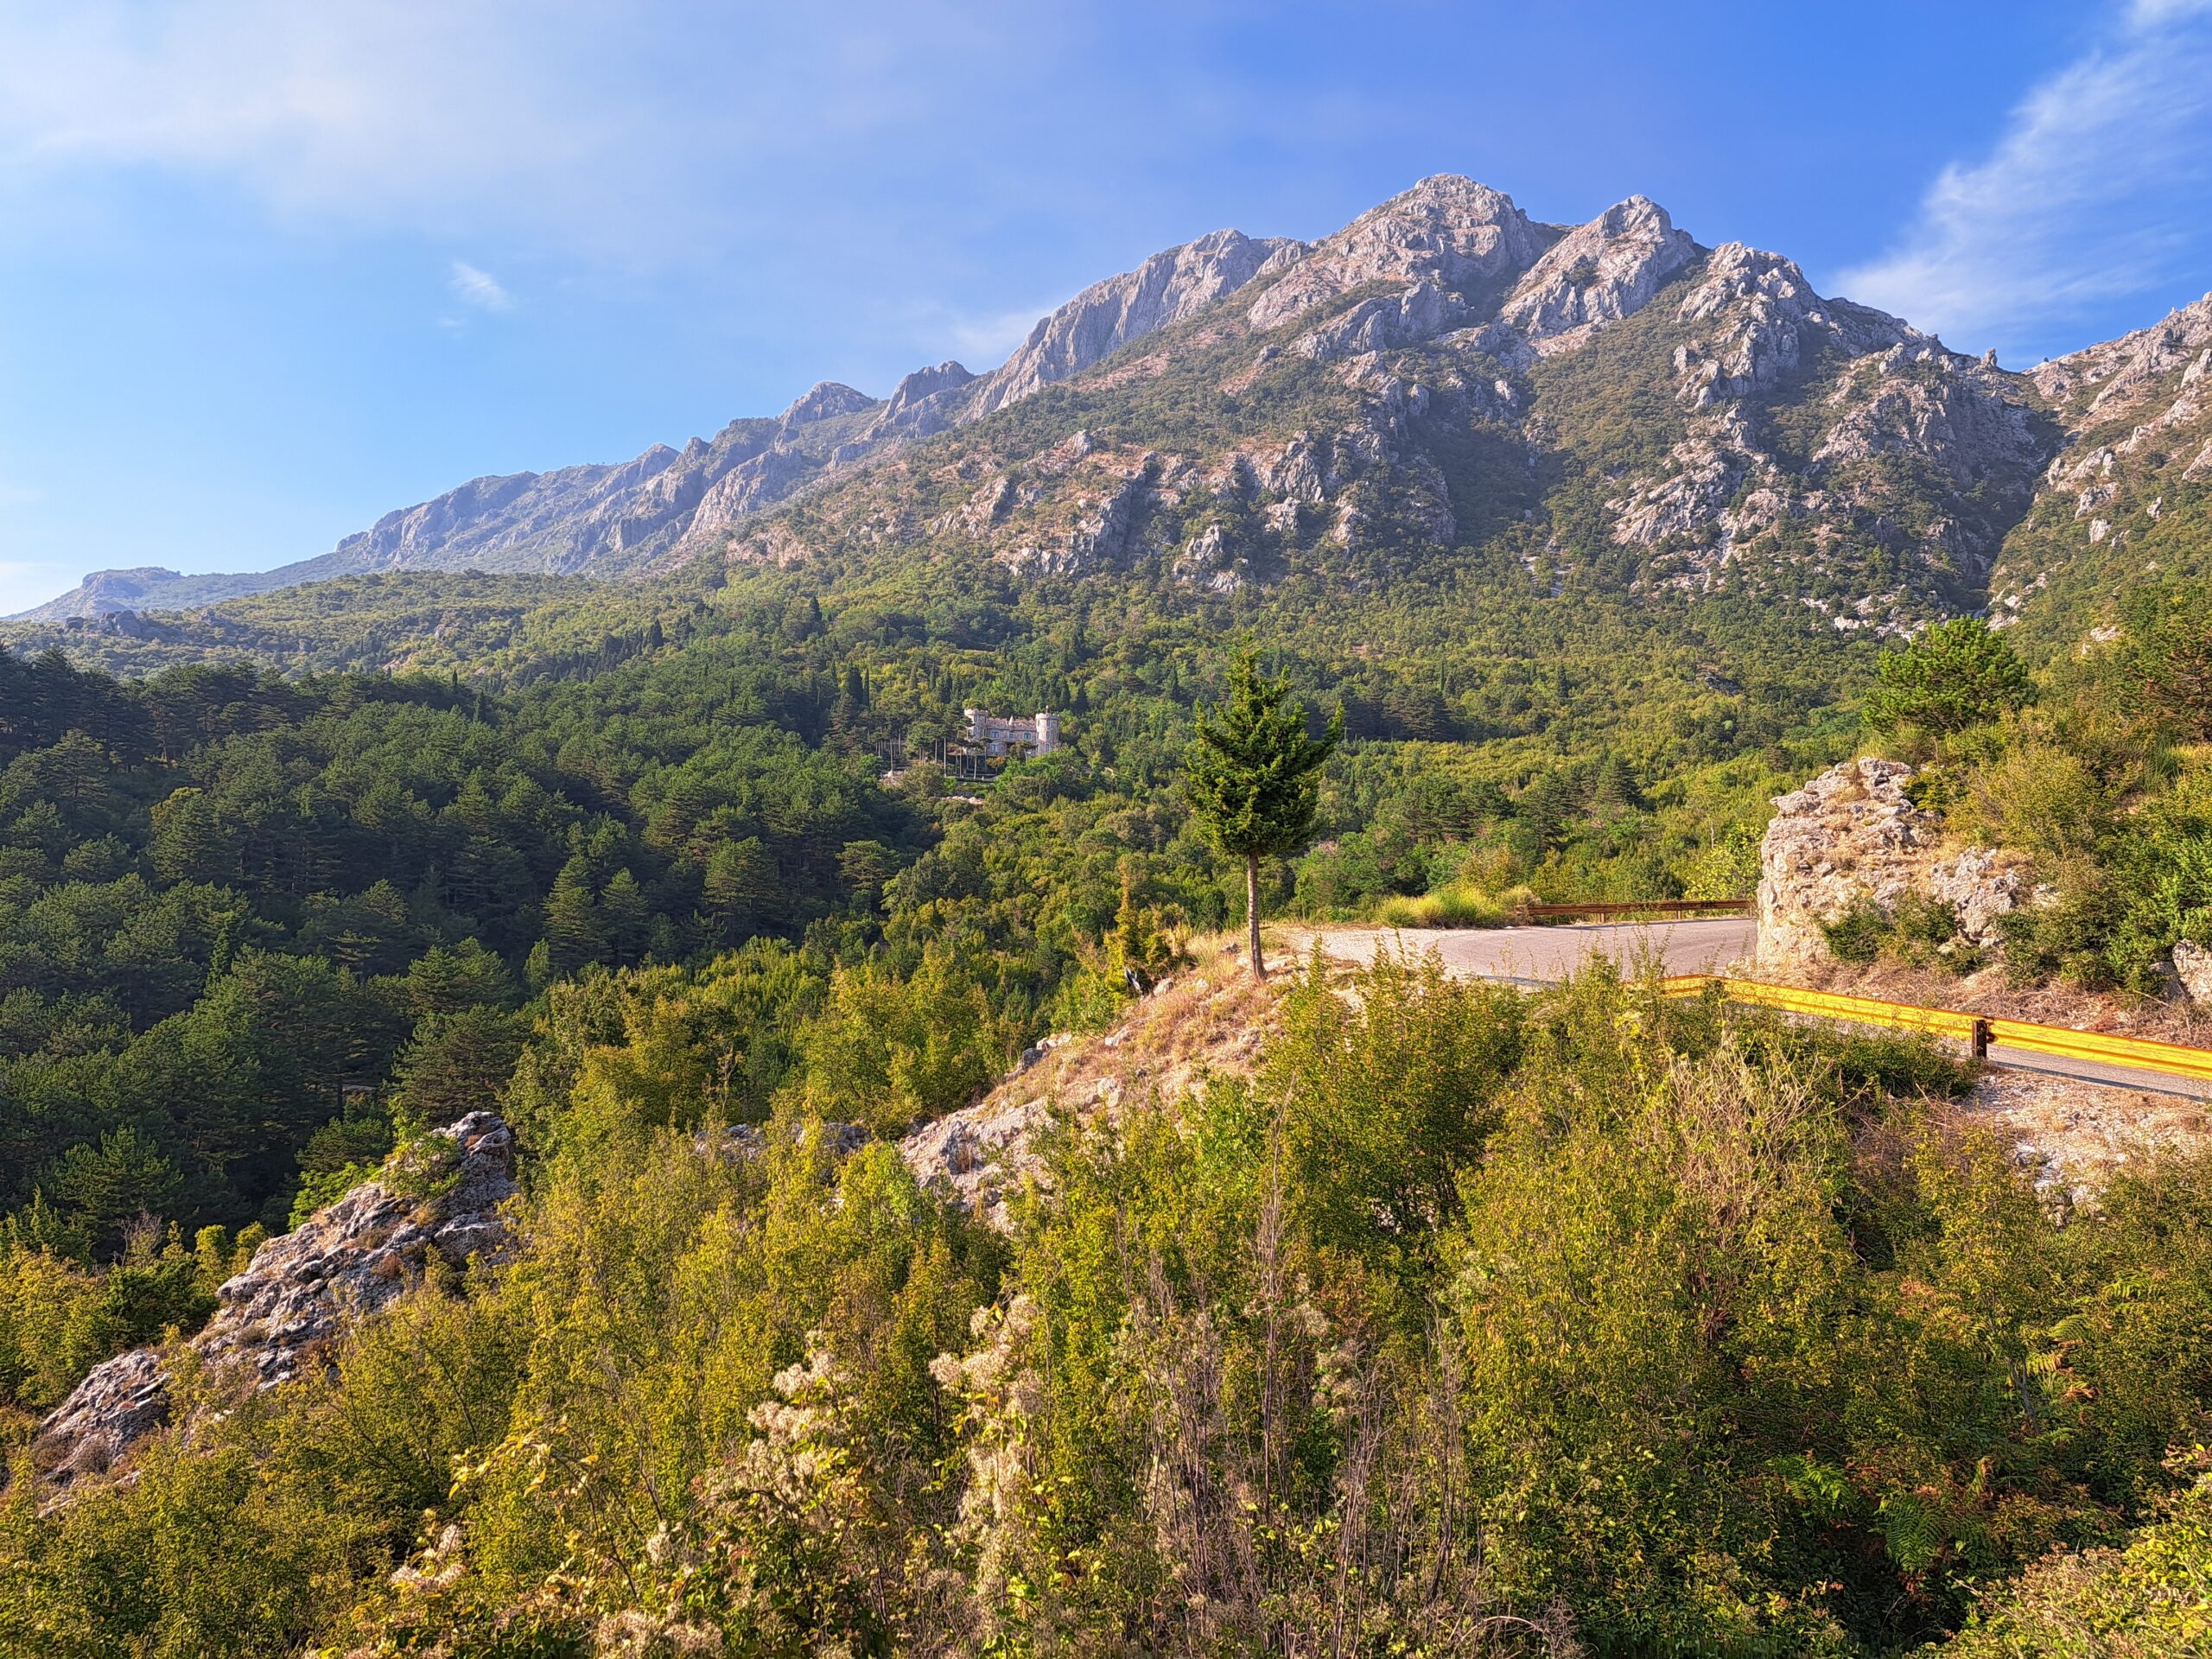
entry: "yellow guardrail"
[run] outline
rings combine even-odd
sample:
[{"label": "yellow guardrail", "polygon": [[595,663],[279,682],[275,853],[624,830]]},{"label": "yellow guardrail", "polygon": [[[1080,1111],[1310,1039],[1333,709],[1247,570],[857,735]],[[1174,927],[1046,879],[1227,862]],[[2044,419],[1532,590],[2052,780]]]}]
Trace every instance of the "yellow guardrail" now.
[{"label": "yellow guardrail", "polygon": [[1714,986],[1726,1000],[1794,1014],[1874,1025],[1957,1039],[1968,1045],[1980,1059],[1993,1045],[2063,1058],[2212,1082],[2212,1052],[2150,1039],[2105,1034],[1722,976],[1690,975],[1669,976],[1660,982],[1668,995],[1696,995]]}]

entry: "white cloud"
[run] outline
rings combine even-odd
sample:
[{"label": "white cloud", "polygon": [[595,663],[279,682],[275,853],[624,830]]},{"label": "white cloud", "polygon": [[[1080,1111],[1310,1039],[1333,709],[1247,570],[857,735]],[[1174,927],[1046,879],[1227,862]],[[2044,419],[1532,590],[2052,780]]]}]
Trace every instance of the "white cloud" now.
[{"label": "white cloud", "polygon": [[471,264],[456,260],[449,267],[448,287],[456,297],[465,303],[488,311],[503,312],[512,308],[513,302],[507,289],[491,274]]},{"label": "white cloud", "polygon": [[1017,88],[1053,83],[1069,28],[1010,0],[860,0],[836,14],[751,1],[715,8],[658,0],[378,0],[374,3],[302,4],[296,0],[0,0],[0,194],[133,170],[208,181],[295,219],[334,220],[439,237],[518,238],[537,248],[648,264],[702,251],[760,222],[836,211],[819,183],[855,148],[872,156],[890,190],[902,158],[965,130],[946,122],[945,90],[965,82]]},{"label": "white cloud", "polygon": [[2114,14],[2094,47],[2026,94],[1986,159],[1948,166],[1925,194],[1914,222],[1889,255],[1843,274],[1842,291],[1965,343],[2016,353],[2114,300],[2171,291],[2178,281],[2212,282],[2212,0],[2136,0]]}]

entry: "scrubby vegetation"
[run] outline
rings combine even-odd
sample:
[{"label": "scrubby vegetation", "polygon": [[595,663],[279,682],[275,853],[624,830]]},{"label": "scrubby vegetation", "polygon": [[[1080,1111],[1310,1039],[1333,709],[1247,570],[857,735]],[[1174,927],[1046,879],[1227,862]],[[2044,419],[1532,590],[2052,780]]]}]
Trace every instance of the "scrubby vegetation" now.
[{"label": "scrubby vegetation", "polygon": [[[2212,943],[2212,754],[2205,750],[2206,664],[2212,662],[2212,592],[2200,584],[2171,582],[2137,588],[2099,639],[2050,663],[2032,678],[2000,635],[1968,622],[1955,623],[1884,659],[1884,691],[1871,706],[1884,712],[1887,747],[1923,766],[1914,792],[1962,835],[2029,857],[2042,897],[2006,918],[2004,960],[2015,978],[2156,994],[2163,988],[2175,944]],[[1831,936],[1840,956],[1870,960],[1878,950],[1933,962],[1948,928],[1906,907],[1893,918],[1847,917]],[[1971,968],[1977,959],[1952,956],[1951,966]]]},{"label": "scrubby vegetation", "polygon": [[[497,1103],[525,1148],[517,1260],[428,1287],[347,1336],[331,1370],[251,1400],[188,1374],[218,1414],[48,1516],[20,1466],[0,1511],[0,1646],[41,1653],[1881,1653],[2165,1640],[2203,1575],[2196,1458],[2211,1385],[2202,1170],[2152,1161],[2082,1213],[2056,1207],[1945,1105],[1958,1071],[1926,1049],[1827,1039],[1596,980],[1529,997],[1388,963],[1358,983],[1295,985],[1259,1077],[1059,1127],[1004,1236],[918,1186],[886,1140],[969,1102],[1045,1032],[1103,1030],[1201,933],[1248,919],[1248,871],[1207,839],[1182,787],[1198,710],[1224,701],[1236,636],[1266,642],[1252,676],[1345,724],[1305,820],[1253,869],[1261,908],[1310,918],[1482,923],[1524,901],[1745,896],[1769,799],[1862,741],[1857,691],[1956,830],[2022,850],[2056,894],[2012,925],[2011,970],[2149,988],[2175,941],[2212,938],[2212,778],[2199,751],[2210,614],[2196,589],[2148,590],[2088,654],[2024,664],[2002,634],[1960,625],[1892,654],[1721,594],[1696,604],[1592,577],[1594,473],[1548,525],[1483,507],[1497,459],[1473,442],[1445,471],[1482,543],[1438,551],[1376,528],[1339,572],[1287,542],[1264,588],[1198,592],[1154,568],[1026,579],[957,548],[534,596],[379,582],[317,620],[271,595],[258,626],[308,629],[295,677],[205,662],[124,681],[52,656],[0,658],[0,1388],[16,1439],[105,1355],[198,1325],[244,1251],[343,1191],[424,1128]],[[903,761],[957,734],[966,705],[1065,711],[1068,748],[974,785]],[[1967,965],[1911,906],[1838,925],[1839,951]],[[759,1156],[708,1156],[718,1123],[770,1126]],[[876,1137],[841,1158],[823,1121]]]},{"label": "scrubby vegetation", "polygon": [[840,1160],[790,1091],[759,1157],[709,1156],[696,1133],[726,1112],[710,1087],[656,1088],[665,1055],[788,1054],[786,1010],[756,991],[782,964],[754,958],[703,970],[628,969],[550,1005],[518,1070],[513,1098],[534,1142],[514,1266],[421,1292],[347,1337],[329,1374],[252,1400],[142,1459],[137,1480],[41,1517],[21,1472],[0,1515],[0,1629],[11,1649],[54,1654],[340,1651],[486,1656],[674,1652],[1884,1653],[1935,1640],[1971,1618],[1961,1653],[2030,1651],[2018,1631],[2095,1630],[2114,1653],[2185,1628],[2203,1573],[2193,1466],[2212,1381],[2212,1187],[2187,1163],[2146,1165],[2089,1213],[2053,1212],[1992,1141],[1945,1109],[1957,1069],[1908,1043],[1831,1040],[1596,977],[1532,997],[1388,960],[1347,986],[1302,979],[1257,1077],[1058,1128],[1007,1238],[946,1206],[880,1142]]}]

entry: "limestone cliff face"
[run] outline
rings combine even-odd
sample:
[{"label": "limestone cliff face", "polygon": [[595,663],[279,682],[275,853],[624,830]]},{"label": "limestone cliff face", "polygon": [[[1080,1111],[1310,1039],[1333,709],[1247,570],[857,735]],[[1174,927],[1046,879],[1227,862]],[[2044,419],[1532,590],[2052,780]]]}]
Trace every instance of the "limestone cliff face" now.
[{"label": "limestone cliff face", "polygon": [[1096,284],[1038,323],[1005,364],[981,381],[962,401],[959,420],[975,419],[1090,367],[1128,343],[1190,316],[1246,284],[1277,255],[1297,252],[1300,245],[1281,238],[1255,238],[1225,229],[1153,257],[1135,270]]},{"label": "limestone cliff face", "polygon": [[2008,539],[1991,581],[1990,609],[1999,624],[2021,623],[2056,645],[2072,645],[2089,627],[2110,620],[2116,604],[2142,582],[2189,567],[2212,530],[2212,314],[2210,294],[2152,327],[2040,365],[2032,377],[2064,433],[2064,442],[2041,476],[2034,508]]},{"label": "limestone cliff face", "polygon": [[[474,1256],[495,1257],[508,1242],[503,1203],[514,1193],[512,1135],[497,1115],[480,1110],[432,1135],[395,1160],[394,1173],[357,1187],[293,1231],[266,1241],[245,1270],[219,1288],[219,1312],[186,1345],[221,1386],[270,1389],[326,1362],[331,1344],[346,1324],[380,1310],[420,1281],[433,1258],[458,1268]],[[35,1462],[50,1484],[60,1490],[106,1473],[171,1417],[170,1363],[160,1349],[143,1347],[98,1365],[41,1426],[32,1447]],[[413,1196],[404,1188],[428,1184],[435,1196]]]},{"label": "limestone cliff face", "polygon": [[[1645,594],[1748,593],[1824,629],[1901,636],[1932,616],[1982,607],[2024,616],[2075,566],[2107,584],[2116,549],[2134,575],[2160,568],[2159,538],[2201,532],[2212,464],[2212,297],[2147,330],[2021,375],[1953,353],[1904,321],[1819,292],[1790,259],[1737,243],[1705,247],[1651,200],[1630,195],[1580,226],[1541,224],[1490,186],[1446,175],[1422,181],[1313,244],[1216,231],[1087,289],[1039,323],[1002,365],[981,376],[952,361],[914,371],[882,399],[825,383],[783,411],[622,463],[486,479],[385,518],[317,561],[245,578],[106,572],[41,614],[165,607],[361,571],[427,568],[632,575],[705,558],[784,563],[946,539],[969,543],[1026,572],[1058,575],[1150,559],[1175,579],[1215,592],[1265,581],[1301,560],[1349,567],[1386,535],[1406,557],[1478,540],[1503,522],[1561,524],[1539,550],[1515,550],[1542,582],[1585,565]],[[1055,384],[1075,387],[1084,405],[1059,432],[994,418]],[[1503,465],[1454,479],[1451,454],[1473,442]],[[1580,497],[1558,510],[1573,479],[1599,492],[1594,514]],[[1114,436],[1065,453],[1084,426]],[[804,493],[805,518],[778,510]]]},{"label": "limestone cliff face", "polygon": [[1887,915],[1910,893],[1932,898],[1952,908],[1961,936],[1974,946],[1993,947],[2000,943],[1999,919],[2032,897],[2024,861],[2000,851],[1980,848],[1948,849],[1942,821],[1913,803],[1905,791],[1915,769],[1900,762],[1866,758],[1830,769],[1775,802],[1776,812],[1763,839],[1758,886],[1757,967],[1788,973],[1833,960],[1822,927],[1868,904]]},{"label": "limestone cliff face", "polygon": [[1674,226],[1664,208],[1636,195],[1560,237],[1517,284],[1499,311],[1499,322],[1541,355],[1572,349],[1592,329],[1631,315],[1650,302],[1662,284],[1696,259],[1700,252],[1694,238]]},{"label": "limestone cliff face", "polygon": [[1556,227],[1537,225],[1503,193],[1460,176],[1438,175],[1365,213],[1308,251],[1286,260],[1281,276],[1258,295],[1244,314],[1253,329],[1268,331],[1294,321],[1371,284],[1387,283],[1433,293],[1455,309],[1471,307],[1486,311],[1560,233]]}]

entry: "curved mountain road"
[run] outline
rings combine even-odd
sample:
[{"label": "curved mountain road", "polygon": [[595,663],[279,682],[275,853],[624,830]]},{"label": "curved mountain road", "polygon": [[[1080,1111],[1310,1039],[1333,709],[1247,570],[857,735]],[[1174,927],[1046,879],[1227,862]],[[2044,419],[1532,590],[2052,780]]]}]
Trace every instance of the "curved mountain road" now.
[{"label": "curved mountain road", "polygon": [[[1750,918],[1730,918],[1488,929],[1394,929],[1364,926],[1282,927],[1273,931],[1287,950],[1302,957],[1317,940],[1328,955],[1350,963],[1370,963],[1381,947],[1414,955],[1434,950],[1448,972],[1459,976],[1527,982],[1553,982],[1601,956],[1611,959],[1630,976],[1655,964],[1663,974],[1721,974],[1745,969],[1756,944],[1756,923]],[[2005,1047],[2000,1044],[1990,1051],[1991,1065],[2138,1090],[2212,1100],[2212,1083]]]}]

